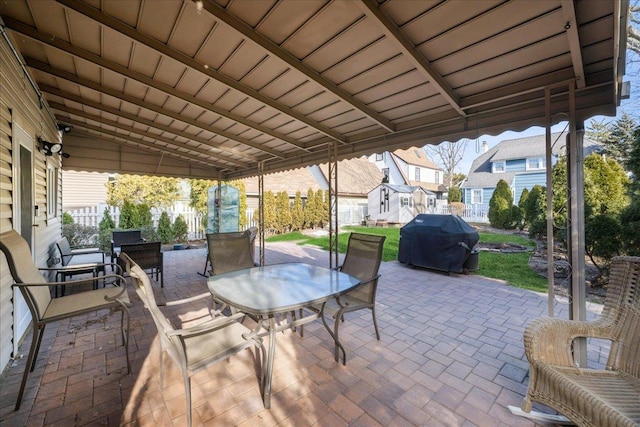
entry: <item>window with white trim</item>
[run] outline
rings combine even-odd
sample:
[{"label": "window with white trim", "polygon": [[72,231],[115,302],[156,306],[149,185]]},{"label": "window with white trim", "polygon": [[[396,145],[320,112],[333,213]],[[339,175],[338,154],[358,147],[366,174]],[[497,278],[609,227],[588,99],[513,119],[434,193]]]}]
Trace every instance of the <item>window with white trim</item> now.
[{"label": "window with white trim", "polygon": [[420,181],[420,169],[421,168],[417,167],[415,169],[415,181]]},{"label": "window with white trim", "polygon": [[500,173],[505,172],[506,167],[505,162],[506,161],[497,161],[492,163],[492,168],[493,173]]},{"label": "window with white trim", "polygon": [[412,207],[413,205],[413,198],[410,196],[402,196],[400,197],[401,207]]},{"label": "window with white trim", "polygon": [[54,218],[57,216],[58,210],[58,200],[57,196],[58,190],[58,168],[52,165],[48,165],[47,168],[47,219]]},{"label": "window with white trim", "polygon": [[546,169],[546,159],[543,157],[540,157],[536,158],[528,158],[526,162],[526,170],[539,170]]},{"label": "window with white trim", "polygon": [[482,189],[472,189],[471,194],[471,203],[474,204],[482,204],[483,202],[483,196],[482,198],[483,193]]},{"label": "window with white trim", "polygon": [[375,157],[376,161],[382,161],[383,159],[383,153],[379,153],[381,154],[376,154]]}]

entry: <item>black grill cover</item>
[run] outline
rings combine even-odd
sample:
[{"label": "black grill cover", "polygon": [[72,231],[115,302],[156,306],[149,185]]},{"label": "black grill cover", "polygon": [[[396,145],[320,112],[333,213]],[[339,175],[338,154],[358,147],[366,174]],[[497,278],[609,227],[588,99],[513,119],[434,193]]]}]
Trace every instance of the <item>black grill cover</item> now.
[{"label": "black grill cover", "polygon": [[450,272],[463,273],[464,265],[479,240],[479,236],[476,230],[459,217],[454,215],[419,214],[410,222],[401,228],[398,257],[399,262],[406,264]]}]

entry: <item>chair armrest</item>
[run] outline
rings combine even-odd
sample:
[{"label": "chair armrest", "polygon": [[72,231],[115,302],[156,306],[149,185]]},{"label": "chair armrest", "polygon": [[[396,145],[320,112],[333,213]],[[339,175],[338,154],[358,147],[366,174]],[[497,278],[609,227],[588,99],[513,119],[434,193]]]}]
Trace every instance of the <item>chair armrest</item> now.
[{"label": "chair armrest", "polygon": [[[115,284],[117,282],[127,284],[126,279],[122,276],[118,274],[110,274],[105,276],[86,278],[73,280],[62,282],[53,282],[31,283],[15,283],[11,286],[21,287],[40,286],[45,286],[49,287],[56,286],[76,286],[94,282],[100,280],[113,280]],[[123,289],[126,289],[126,286],[122,286]]]},{"label": "chair armrest", "polygon": [[72,255],[78,255],[89,254],[100,253],[104,254],[103,250],[97,247],[88,247],[84,248],[82,247],[76,247],[78,248],[73,248],[71,249],[72,253]]},{"label": "chair armrest", "polygon": [[524,334],[524,345],[527,358],[531,364],[539,362],[547,363],[556,366],[575,367],[572,349],[572,343],[575,338],[584,337],[614,340],[610,323],[606,317],[593,321],[580,321],[552,318],[537,318],[527,325]]},{"label": "chair armrest", "polygon": [[178,300],[170,301],[164,303],[164,306],[175,306],[179,305],[196,301],[205,298],[212,298],[212,296],[210,292],[206,292],[195,296]]},{"label": "chair armrest", "polygon": [[95,267],[102,266],[106,267],[108,266],[112,267],[112,271],[116,271],[115,275],[116,274],[122,275],[122,268],[116,263],[86,263],[88,264],[70,265],[58,267],[41,267],[37,269],[44,271],[64,271],[66,272],[78,270],[82,270],[86,269],[88,265],[95,265]]},{"label": "chair armrest", "polygon": [[164,332],[168,336],[175,336],[188,337],[205,334],[226,327],[231,324],[236,323],[247,315],[243,313],[239,312],[230,316],[218,317],[209,321],[204,322],[201,324],[185,329],[180,329]]}]

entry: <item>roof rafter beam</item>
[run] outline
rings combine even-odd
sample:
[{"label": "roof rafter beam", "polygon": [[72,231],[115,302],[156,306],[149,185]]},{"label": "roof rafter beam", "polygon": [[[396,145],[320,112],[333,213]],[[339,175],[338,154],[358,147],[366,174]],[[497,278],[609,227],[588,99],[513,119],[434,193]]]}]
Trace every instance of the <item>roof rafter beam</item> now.
[{"label": "roof rafter beam", "polygon": [[[175,113],[167,110],[157,105],[150,104],[132,96],[110,89],[92,81],[80,78],[73,74],[62,70],[56,69],[47,64],[29,57],[25,57],[25,63],[30,67],[60,78],[86,87],[105,94],[121,99],[138,106],[192,125],[202,129],[245,145],[253,146],[275,157],[287,158],[280,153],[250,141],[246,140],[228,132],[217,129],[213,130],[209,128],[205,128],[203,124]],[[256,157],[237,150],[219,145],[215,148],[238,155],[256,160]]]},{"label": "roof rafter beam", "polygon": [[[175,60],[180,63],[211,78],[264,104],[269,106],[277,111],[303,123],[319,132],[343,143],[348,142],[344,136],[327,127],[280,103],[237,81],[181,52],[171,48],[158,40],[148,36],[84,3],[73,0],[55,0],[64,6],[77,12],[139,43]],[[301,148],[307,148],[296,141],[295,145]],[[290,143],[296,140],[286,141]]]},{"label": "roof rafter beam", "polygon": [[451,87],[438,72],[434,69],[426,58],[415,50],[415,46],[399,29],[396,24],[381,11],[377,2],[373,0],[359,0],[358,4],[363,12],[370,18],[376,20],[382,27],[386,37],[393,41],[397,42],[404,56],[411,61],[418,71],[426,77],[434,87],[457,112],[462,116],[467,116],[464,110],[460,105],[460,100]]},{"label": "roof rafter beam", "polygon": [[[217,162],[204,159],[202,156],[192,154],[185,150],[184,146],[172,139],[158,135],[149,135],[143,130],[108,119],[98,116],[54,102],[49,102],[50,107],[55,110],[63,112],[103,124],[127,132],[133,133],[165,143],[167,147],[157,145],[152,142],[148,142],[144,141],[148,147],[154,148],[163,152],[172,153],[177,156],[181,156],[197,162],[203,163],[223,169],[234,169],[229,166]],[[113,135],[126,137],[126,135],[119,134],[116,132],[71,119],[73,125],[103,132]]]},{"label": "roof rafter beam", "polygon": [[[138,123],[191,140],[195,141],[209,148],[220,151],[217,147],[212,146],[210,141],[200,137],[179,132],[175,129],[135,115],[115,108],[106,106],[97,102],[69,93],[48,85],[42,84],[38,87],[45,93],[53,95],[117,116],[122,117],[131,121]],[[218,156],[218,158],[241,167],[249,167],[248,163],[229,158],[224,155],[217,152],[212,152],[204,148],[189,146],[189,149],[210,157]]]},{"label": "roof rafter beam", "polygon": [[[306,151],[307,149],[294,139],[261,125],[252,122],[236,114],[215,106],[210,103],[175,89],[171,86],[160,82],[112,61],[107,60],[98,55],[78,47],[56,37],[39,32],[31,27],[8,17],[4,19],[7,27],[16,32],[51,47],[55,48],[108,70],[186,102],[197,106],[261,132]],[[228,138],[278,157],[281,155],[276,151],[265,148],[261,145],[227,132]],[[225,131],[208,129],[211,131],[220,134]]]},{"label": "roof rafter beam", "polygon": [[568,39],[573,67],[576,80],[576,84],[578,89],[584,88],[586,84],[579,37],[578,30],[578,25],[575,12],[574,4],[574,0],[561,0],[563,15],[566,21],[565,28]]},{"label": "roof rafter beam", "polygon": [[[187,161],[190,163],[196,163],[202,166],[214,167],[220,170],[235,170],[228,167],[228,166],[208,161],[196,156],[192,156],[187,153],[177,151],[158,146],[151,142],[146,141],[116,132],[111,130],[105,129],[69,118],[67,122],[75,127],[82,128],[97,132],[137,144],[143,146],[145,151],[156,152],[178,159],[181,161]],[[113,141],[121,145],[131,148],[136,148],[140,149],[140,147],[134,147],[130,144]],[[90,135],[95,138],[96,136],[89,133],[79,132],[81,134]]]},{"label": "roof rafter beam", "polygon": [[216,18],[258,45],[275,57],[279,59],[317,84],[321,86],[390,132],[395,131],[395,126],[393,122],[360,101],[334,83],[328,80],[315,70],[305,64],[293,55],[282,48],[268,38],[261,35],[248,25],[232,15],[226,12],[226,10],[213,1],[209,0],[203,0],[201,3],[204,10],[216,17]]}]

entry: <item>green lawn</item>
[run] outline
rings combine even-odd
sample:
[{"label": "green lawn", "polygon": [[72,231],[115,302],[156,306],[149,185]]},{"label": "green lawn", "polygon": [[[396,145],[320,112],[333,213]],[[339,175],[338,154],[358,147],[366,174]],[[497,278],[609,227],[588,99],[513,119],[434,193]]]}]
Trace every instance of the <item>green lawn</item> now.
[{"label": "green lawn", "polygon": [[[531,252],[517,253],[510,253],[488,252],[482,251],[479,255],[479,270],[473,273],[481,276],[504,280],[514,286],[541,292],[547,292],[547,279],[539,275],[530,268],[528,262]],[[383,254],[383,262],[397,260],[400,228],[364,227],[344,227],[348,231],[339,234],[339,252],[345,253],[349,232],[359,232],[386,236]],[[269,242],[284,241],[294,241],[301,245],[311,245],[328,250],[328,237],[310,237],[296,232],[283,235],[275,236],[265,239]],[[480,232],[480,242],[501,243],[512,243],[535,247],[535,242],[517,235]]]}]

